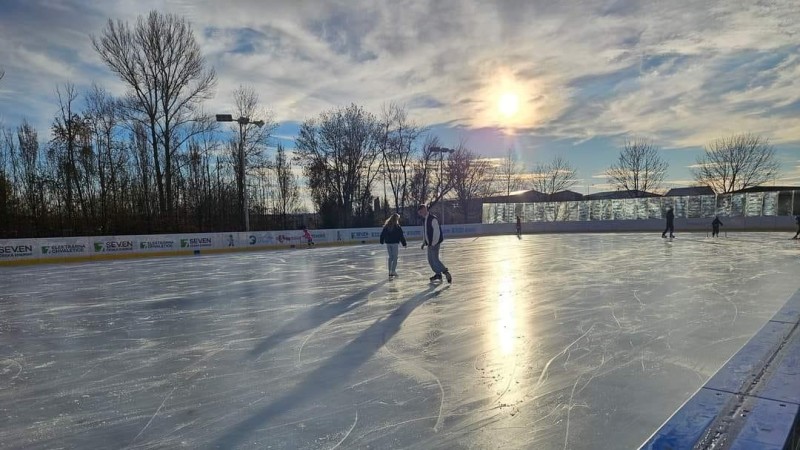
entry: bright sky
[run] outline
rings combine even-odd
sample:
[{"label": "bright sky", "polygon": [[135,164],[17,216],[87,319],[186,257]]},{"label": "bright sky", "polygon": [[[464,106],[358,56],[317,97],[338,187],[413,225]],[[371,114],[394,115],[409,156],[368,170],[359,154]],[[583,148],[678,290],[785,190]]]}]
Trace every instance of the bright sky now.
[{"label": "bright sky", "polygon": [[581,183],[573,189],[584,193],[606,189],[603,171],[615,161],[626,136],[652,139],[670,165],[667,187],[689,185],[692,181],[689,169],[708,141],[743,131],[764,135],[775,147],[784,172],[777,184],[800,185],[800,9],[796,0],[769,0],[745,2],[690,0],[614,0],[596,1],[509,0],[494,2],[478,0],[319,1],[247,0],[104,0],[3,0],[0,16],[0,68],[7,73],[0,83],[0,126],[16,127],[24,117],[37,127],[43,142],[56,111],[56,86],[72,81],[81,91],[95,82],[120,95],[125,88],[103,64],[91,46],[90,34],[98,35],[109,18],[132,22],[152,9],[180,14],[190,20],[207,60],[219,75],[216,97],[205,106],[209,112],[231,112],[232,92],[241,84],[253,86],[280,124],[278,132],[290,146],[299,123],[326,110],[355,103],[377,114],[390,100],[407,106],[411,119],[429,126],[443,145],[455,147],[462,141],[473,151],[488,157],[504,155],[510,147],[529,167],[561,156],[577,168]]}]

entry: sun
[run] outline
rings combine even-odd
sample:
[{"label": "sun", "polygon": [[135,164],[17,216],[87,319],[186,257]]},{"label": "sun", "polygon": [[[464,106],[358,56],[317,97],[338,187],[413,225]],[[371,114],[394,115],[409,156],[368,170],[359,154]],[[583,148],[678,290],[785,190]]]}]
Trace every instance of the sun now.
[{"label": "sun", "polygon": [[500,97],[498,102],[498,106],[500,113],[507,118],[511,118],[518,112],[519,108],[519,99],[516,93],[510,92],[504,92]]}]

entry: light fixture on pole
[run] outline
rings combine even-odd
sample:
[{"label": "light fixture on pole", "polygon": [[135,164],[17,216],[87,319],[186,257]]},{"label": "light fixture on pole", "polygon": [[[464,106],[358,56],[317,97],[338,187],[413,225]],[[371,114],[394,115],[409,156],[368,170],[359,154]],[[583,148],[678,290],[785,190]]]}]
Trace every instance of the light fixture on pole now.
[{"label": "light fixture on pole", "polygon": [[[430,148],[431,153],[440,153],[440,177],[438,189],[439,189],[438,196],[440,200],[444,200],[442,199],[443,191],[442,193],[443,173],[443,156],[445,153],[450,154],[454,153],[456,150],[448,148],[435,146]],[[442,214],[441,223],[444,224],[444,213],[445,211],[443,202],[442,207]]]},{"label": "light fixture on pole", "polygon": [[244,227],[245,231],[250,231],[249,218],[248,197],[246,188],[245,169],[245,134],[246,126],[251,124],[261,128],[264,124],[263,120],[252,121],[247,117],[241,117],[234,119],[231,114],[216,114],[216,122],[237,122],[239,126],[239,146],[238,150],[239,156],[239,174],[241,186],[241,198]]}]

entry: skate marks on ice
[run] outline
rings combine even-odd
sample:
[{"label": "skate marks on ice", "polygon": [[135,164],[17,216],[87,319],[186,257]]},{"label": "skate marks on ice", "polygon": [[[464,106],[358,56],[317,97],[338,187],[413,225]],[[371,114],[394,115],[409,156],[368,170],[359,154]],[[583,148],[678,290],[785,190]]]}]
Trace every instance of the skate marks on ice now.
[{"label": "skate marks on ice", "polygon": [[746,241],[709,246],[691,239],[667,247],[648,235],[528,235],[521,241],[505,237],[447,240],[441,256],[457,278],[453,285],[430,287],[424,251],[401,250],[400,278],[387,282],[383,247],[320,248],[304,252],[275,252],[15,269],[0,279],[0,387],[0,409],[10,424],[0,430],[0,440],[11,447],[42,446],[101,447],[129,443],[134,447],[241,447],[364,448],[411,447],[488,448],[631,448],[640,444],[777,310],[779,302],[799,286],[795,251]]},{"label": "skate marks on ice", "polygon": [[436,290],[434,286],[430,286],[404,302],[388,315],[379,318],[342,349],[327,359],[322,365],[311,372],[292,389],[251,414],[249,418],[242,421],[227,431],[213,443],[216,448],[234,448],[246,440],[249,434],[265,425],[274,418],[307,402],[324,403],[324,395],[335,386],[344,384],[360,366],[366,362],[398,332],[403,322],[415,309],[428,300],[439,295],[449,287]]}]

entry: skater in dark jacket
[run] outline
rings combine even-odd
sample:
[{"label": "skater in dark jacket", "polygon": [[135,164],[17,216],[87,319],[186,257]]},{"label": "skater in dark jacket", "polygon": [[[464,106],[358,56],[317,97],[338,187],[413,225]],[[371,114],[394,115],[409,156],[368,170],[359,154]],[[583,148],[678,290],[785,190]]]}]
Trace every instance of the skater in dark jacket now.
[{"label": "skater in dark jacket", "polygon": [[719,233],[719,229],[721,225],[724,225],[718,217],[719,216],[715,216],[715,218],[712,222],[712,237],[718,237]]},{"label": "skater in dark jacket", "polygon": [[398,244],[402,244],[403,248],[407,246],[403,231],[399,223],[400,215],[394,212],[385,222],[380,237],[380,244],[387,244],[389,277],[393,277],[397,276],[396,269],[398,258]]},{"label": "skater in dark jacket", "polygon": [[666,214],[666,228],[662,234],[662,238],[666,238],[667,230],[670,234],[669,237],[674,239],[674,215],[673,208],[669,207]]},{"label": "skater in dark jacket", "polygon": [[797,231],[795,235],[792,239],[800,239],[800,215],[797,215],[795,218],[797,226]]},{"label": "skater in dark jacket", "polygon": [[437,217],[429,212],[427,206],[423,204],[418,207],[418,215],[424,219],[423,224],[423,241],[422,248],[428,247],[427,254],[428,263],[435,274],[430,279],[431,282],[442,279],[442,274],[444,274],[448,283],[452,283],[452,277],[448,269],[439,259],[439,251],[440,245],[443,240],[443,235],[440,224]]}]

